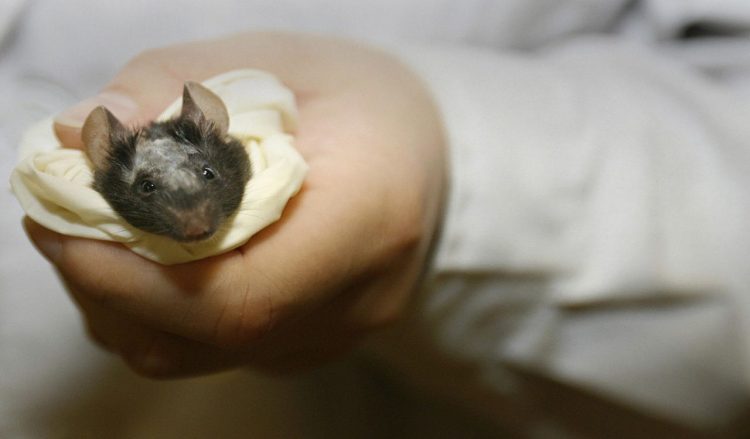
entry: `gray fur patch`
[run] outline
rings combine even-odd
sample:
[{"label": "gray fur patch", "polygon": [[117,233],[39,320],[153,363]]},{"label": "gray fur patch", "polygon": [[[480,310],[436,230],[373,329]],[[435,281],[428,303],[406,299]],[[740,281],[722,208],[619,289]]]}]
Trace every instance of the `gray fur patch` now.
[{"label": "gray fur patch", "polygon": [[145,174],[154,176],[165,189],[172,190],[180,190],[188,192],[197,192],[203,188],[203,183],[199,175],[190,162],[190,156],[199,153],[194,146],[178,142],[168,137],[154,140],[143,139],[137,144],[133,172],[130,178],[132,183],[137,176]]}]

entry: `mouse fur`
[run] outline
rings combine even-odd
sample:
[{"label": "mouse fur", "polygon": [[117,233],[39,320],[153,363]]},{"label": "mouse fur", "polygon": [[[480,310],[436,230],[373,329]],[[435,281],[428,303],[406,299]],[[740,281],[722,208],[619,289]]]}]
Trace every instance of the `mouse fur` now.
[{"label": "mouse fur", "polygon": [[184,86],[182,111],[178,117],[162,122],[155,122],[140,128],[126,128],[107,108],[99,107],[92,111],[84,124],[82,137],[94,169],[94,187],[117,213],[132,225],[142,230],[184,242],[200,241],[210,238],[237,209],[243,197],[245,187],[251,175],[251,166],[245,147],[237,140],[227,134],[229,120],[227,111],[220,98],[198,83],[188,82]]}]

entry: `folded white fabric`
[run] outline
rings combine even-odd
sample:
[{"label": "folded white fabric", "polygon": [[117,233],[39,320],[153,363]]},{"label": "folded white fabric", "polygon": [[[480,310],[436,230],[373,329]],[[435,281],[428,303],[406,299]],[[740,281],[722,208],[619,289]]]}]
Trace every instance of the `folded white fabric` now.
[{"label": "folded white fabric", "polygon": [[[295,128],[297,112],[293,94],[269,73],[255,70],[235,70],[209,79],[202,83],[224,101],[230,117],[229,133],[239,139],[246,146],[252,165],[253,175],[247,185],[239,210],[210,240],[194,243],[183,243],[139,230],[125,222],[92,187],[93,175],[91,164],[82,150],[62,148],[52,132],[52,121],[48,119],[30,128],[23,139],[21,149],[22,159],[11,175],[11,186],[27,215],[40,224],[59,233],[74,236],[120,242],[142,256],[162,264],[173,264],[191,261],[226,252],[243,244],[254,234],[279,218],[288,200],[299,191],[308,169],[307,164],[293,146],[293,137],[288,133]],[[178,99],[159,116],[162,121],[178,114],[182,99]]]}]

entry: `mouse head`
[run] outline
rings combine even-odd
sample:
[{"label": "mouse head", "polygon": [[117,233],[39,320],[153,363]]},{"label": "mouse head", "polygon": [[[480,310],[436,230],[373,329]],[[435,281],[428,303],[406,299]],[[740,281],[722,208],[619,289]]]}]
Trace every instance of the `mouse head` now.
[{"label": "mouse head", "polygon": [[132,225],[148,232],[164,235],[183,242],[202,240],[210,237],[239,206],[250,174],[249,159],[243,146],[236,140],[227,135],[229,119],[226,109],[220,98],[198,83],[187,82],[184,88],[181,114],[176,118],[137,129],[126,128],[113,114],[102,106],[93,110],[83,125],[82,138],[94,169],[94,187],[122,217]]}]

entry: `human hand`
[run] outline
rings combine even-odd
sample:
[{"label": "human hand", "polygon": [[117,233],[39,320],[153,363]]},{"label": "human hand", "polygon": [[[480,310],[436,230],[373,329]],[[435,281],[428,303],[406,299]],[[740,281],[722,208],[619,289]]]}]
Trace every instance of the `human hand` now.
[{"label": "human hand", "polygon": [[308,367],[349,350],[362,336],[396,319],[419,281],[439,218],[444,189],[444,166],[442,128],[435,109],[418,80],[394,59],[377,51],[341,41],[288,34],[244,34],[221,40],[186,44],[146,52],[129,62],[97,98],[83,102],[59,117],[54,129],[65,146],[81,147],[80,127],[91,108],[104,104],[123,122],[139,124],[153,119],[178,95],[185,80],[200,80],[236,68],[258,68],[273,73],[296,93],[300,113],[295,145],[311,167],[302,191],[290,201],[281,219],[229,253],[181,265],[163,266],[144,259],[118,244],[70,237],[54,233],[27,219],[25,223],[29,237],[58,270],[81,311],[90,335],[105,347],[121,355],[136,372],[153,377],[173,377],[200,374],[246,365],[277,372]]}]

